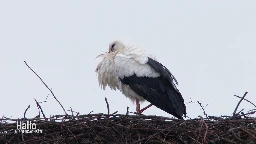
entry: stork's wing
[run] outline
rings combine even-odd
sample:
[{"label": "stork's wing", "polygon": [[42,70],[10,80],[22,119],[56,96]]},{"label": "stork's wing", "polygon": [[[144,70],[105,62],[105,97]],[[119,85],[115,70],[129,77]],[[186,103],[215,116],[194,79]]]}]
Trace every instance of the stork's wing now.
[{"label": "stork's wing", "polygon": [[[149,57],[147,63],[143,64],[138,64],[137,67],[129,67],[129,65],[123,66],[123,72],[125,68],[130,73],[122,76],[119,72],[119,77],[122,83],[127,85],[136,93],[157,107],[171,114],[180,119],[182,119],[182,115],[187,113],[186,112],[186,108],[182,96],[178,90],[173,82],[174,78],[170,71],[166,68],[160,63],[150,58]],[[144,71],[145,75],[142,74],[143,68],[142,70],[143,66],[145,69]],[[139,71],[135,69],[139,69],[140,71]],[[131,73],[131,71],[135,72]]]}]

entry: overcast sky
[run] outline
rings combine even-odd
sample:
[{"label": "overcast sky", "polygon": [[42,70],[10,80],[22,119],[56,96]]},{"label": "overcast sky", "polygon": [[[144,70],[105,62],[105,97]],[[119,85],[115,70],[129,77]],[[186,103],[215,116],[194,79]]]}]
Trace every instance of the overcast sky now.
[{"label": "overcast sky", "polygon": [[[27,106],[31,105],[26,117],[34,117],[39,113],[33,98],[43,102],[50,93],[35,75],[24,64],[24,59],[36,71],[53,91],[56,96],[65,108],[80,112],[80,114],[86,114],[92,111],[96,113],[107,113],[104,97],[108,98],[111,113],[117,111],[124,115],[126,111],[126,106],[130,106],[130,111],[135,111],[135,105],[118,91],[104,90],[100,89],[95,71],[97,65],[101,59],[94,59],[97,55],[108,50],[109,43],[116,39],[120,39],[131,45],[139,46],[154,56],[173,73],[179,83],[179,88],[186,102],[188,116],[193,118],[204,114],[197,103],[189,103],[189,101],[201,101],[203,106],[208,105],[205,109],[208,115],[231,115],[239,99],[232,95],[243,95],[245,91],[249,92],[246,98],[256,103],[255,75],[256,56],[256,1],[220,1],[173,1],[169,0],[157,1],[148,1],[144,0],[124,2],[110,0],[106,1],[67,1],[63,0],[47,1],[29,1],[0,1],[0,8],[0,116],[17,118],[22,117]],[[50,94],[47,101],[41,104],[46,116],[65,113]],[[172,116],[167,113],[154,107],[153,107],[143,113],[149,115]],[[248,110],[254,108],[250,103],[243,102],[239,109]],[[143,106],[149,104],[144,102]]]}]

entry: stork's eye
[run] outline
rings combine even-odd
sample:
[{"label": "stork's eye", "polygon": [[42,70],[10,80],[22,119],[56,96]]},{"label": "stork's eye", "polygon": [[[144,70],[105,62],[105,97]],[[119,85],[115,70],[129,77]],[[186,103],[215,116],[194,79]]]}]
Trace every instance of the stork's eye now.
[{"label": "stork's eye", "polygon": [[114,51],[114,48],[115,44],[112,44],[111,47],[111,51]]}]

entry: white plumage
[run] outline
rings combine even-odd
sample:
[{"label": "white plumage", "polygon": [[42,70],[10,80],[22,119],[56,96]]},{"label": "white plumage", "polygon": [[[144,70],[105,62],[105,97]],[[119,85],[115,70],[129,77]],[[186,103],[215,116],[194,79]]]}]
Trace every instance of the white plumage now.
[{"label": "white plumage", "polygon": [[[123,94],[131,100],[137,102],[137,107],[139,108],[138,101],[143,101],[146,99],[154,105],[167,112],[179,118],[182,118],[182,115],[185,114],[185,108],[184,101],[173,81],[173,78],[176,82],[176,80],[170,72],[163,66],[159,63],[151,56],[147,55],[145,51],[139,48],[132,46],[126,46],[123,42],[119,41],[115,41],[109,44],[109,52],[104,54],[99,55],[104,59],[97,65],[96,71],[98,74],[98,80],[101,87],[105,90],[106,86],[108,86],[112,89],[116,90],[116,89],[120,90]],[[136,112],[140,112],[138,108]]]}]

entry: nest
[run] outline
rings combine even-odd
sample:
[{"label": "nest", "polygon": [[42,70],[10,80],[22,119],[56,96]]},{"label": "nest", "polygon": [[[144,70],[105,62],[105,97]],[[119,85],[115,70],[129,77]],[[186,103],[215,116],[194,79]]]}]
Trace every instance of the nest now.
[{"label": "nest", "polygon": [[[243,97],[237,96],[240,100],[235,109],[232,116],[224,116],[218,117],[208,116],[200,102],[198,100],[198,103],[202,108],[205,118],[201,117],[195,119],[179,120],[166,117],[138,115],[130,115],[127,107],[127,112],[125,115],[114,113],[110,115],[109,105],[106,98],[108,114],[91,114],[84,115],[74,114],[72,108],[69,112],[73,113],[69,116],[62,105],[58,100],[50,88],[46,84],[25,61],[24,61],[27,66],[41,81],[44,85],[51,93],[54,98],[62,108],[65,114],[63,115],[56,115],[49,118],[46,117],[40,103],[35,98],[35,102],[43,118],[37,117],[30,119],[26,118],[26,113],[30,106],[24,111],[24,118],[20,119],[0,118],[0,143],[24,143],[28,144],[33,143],[49,144],[47,143],[63,144],[68,143],[101,144],[105,143],[118,144],[129,144],[152,143],[174,144],[178,143],[189,144],[222,143],[235,143],[256,144],[256,118],[250,116],[256,113],[256,109],[251,110],[246,113],[243,113],[243,108],[241,111],[237,112],[239,106],[242,101],[246,101],[256,107],[253,103],[245,98],[247,91]],[[23,133],[26,132],[32,132],[31,128],[35,128],[32,133]],[[24,123],[27,128],[22,128]]]},{"label": "nest", "polygon": [[[233,117],[211,117],[186,120],[180,120],[163,117],[155,116],[108,114],[89,114],[87,115],[81,115],[77,116],[69,115],[59,115],[53,116],[48,119],[8,119],[5,120],[12,121],[16,123],[6,123],[2,121],[0,125],[0,143],[45,143],[43,144],[52,143],[60,144],[69,143],[83,143],[87,144],[100,143],[114,143],[118,144],[127,143],[131,144],[142,143],[163,143],[169,144],[182,143],[186,144],[195,143],[242,143],[251,144],[256,142],[256,118],[249,117],[245,118]],[[21,121],[25,123],[29,121],[36,124],[36,128],[42,130],[42,133],[14,133],[17,128],[17,121]]]}]

